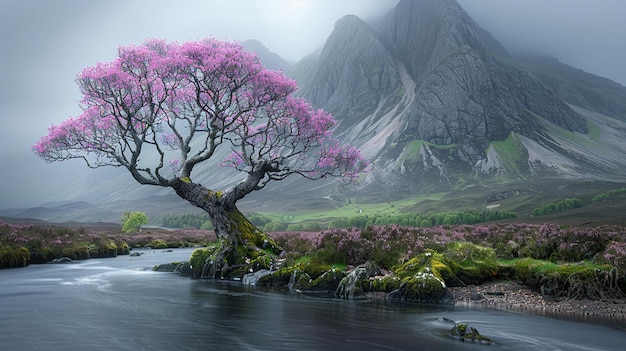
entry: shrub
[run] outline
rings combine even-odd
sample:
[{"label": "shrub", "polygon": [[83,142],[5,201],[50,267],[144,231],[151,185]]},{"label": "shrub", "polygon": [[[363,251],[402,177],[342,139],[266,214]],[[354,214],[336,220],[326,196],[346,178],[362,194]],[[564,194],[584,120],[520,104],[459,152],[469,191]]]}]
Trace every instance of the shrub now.
[{"label": "shrub", "polygon": [[615,267],[619,268],[622,272],[626,272],[626,242],[611,241],[607,246],[601,257],[602,260]]},{"label": "shrub", "polygon": [[122,228],[122,232],[128,234],[137,232],[139,228],[143,225],[148,224],[148,218],[146,214],[142,212],[124,212],[121,222]]},{"label": "shrub", "polygon": [[534,209],[532,214],[535,216],[547,215],[565,211],[578,208],[585,206],[580,199],[574,198],[566,198],[554,203],[548,203]]},{"label": "shrub", "polygon": [[0,246],[0,268],[12,268],[23,267],[27,266],[30,262],[30,254],[27,248],[23,247],[18,248],[5,246]]},{"label": "shrub", "polygon": [[614,197],[626,193],[626,188],[620,188],[622,189],[617,189],[608,191],[604,193],[600,194],[597,195],[592,198],[592,203],[605,200],[611,197]]},{"label": "shrub", "polygon": [[165,241],[161,239],[157,239],[150,242],[146,245],[154,249],[161,249],[168,248],[168,245]]}]

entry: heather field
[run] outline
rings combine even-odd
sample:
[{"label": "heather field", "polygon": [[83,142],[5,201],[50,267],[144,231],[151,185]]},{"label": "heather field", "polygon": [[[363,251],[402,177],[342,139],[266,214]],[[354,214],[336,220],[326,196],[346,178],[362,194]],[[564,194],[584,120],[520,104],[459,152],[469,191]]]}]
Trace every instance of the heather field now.
[{"label": "heather field", "polygon": [[[446,247],[456,242],[467,242],[493,249],[497,258],[504,260],[528,258],[553,262],[570,262],[590,261],[609,265],[626,270],[626,227],[608,225],[588,227],[580,226],[562,226],[555,224],[537,224],[512,223],[504,224],[438,226],[427,228],[393,225],[369,226],[365,228],[337,228],[313,232],[291,231],[269,233],[286,252],[292,258],[314,255],[327,262],[355,265],[372,260],[384,267],[390,268],[426,250],[444,251]],[[130,249],[141,247],[166,248],[201,246],[216,241],[215,235],[209,230],[186,229],[170,230],[149,228],[134,234],[122,234],[119,229],[110,228],[68,227],[25,225],[16,225],[0,222],[0,243],[3,268],[12,266],[6,256],[11,249],[27,249],[30,253],[29,263],[43,263],[55,258],[66,256],[77,259],[93,257],[95,251],[98,256],[113,250],[118,254],[127,254]]]},{"label": "heather field", "polygon": [[123,234],[119,228],[98,228],[22,225],[16,225],[0,222],[0,268],[20,267],[30,264],[45,263],[57,258],[67,257],[73,260],[100,257],[114,257],[118,255],[128,254],[132,248],[146,247],[159,248],[171,248],[201,246],[216,240],[212,231],[194,230],[185,230],[169,231],[157,229],[146,229],[134,234]]},{"label": "heather field", "polygon": [[[313,278],[330,269],[349,271],[355,266],[368,262],[374,262],[385,272],[393,272],[427,252],[436,253],[465,283],[480,284],[493,280],[504,279],[517,281],[536,290],[547,285],[560,288],[565,298],[610,299],[622,299],[626,290],[626,227],[605,225],[589,227],[548,224],[509,223],[478,225],[445,225],[423,228],[395,225],[369,226],[365,228],[336,228],[314,232],[273,232],[268,234],[285,250],[283,267],[294,267],[306,271]],[[0,266],[7,268],[48,262],[56,258],[86,259],[94,257],[110,257],[129,253],[133,248],[150,247],[159,249],[210,245],[216,241],[214,232],[206,230],[179,230],[145,229],[135,234],[121,234],[119,229],[111,228],[57,227],[49,226],[15,225],[0,222]]]},{"label": "heather field", "polygon": [[626,268],[626,228],[614,226],[580,227],[561,226],[554,224],[515,224],[504,224],[440,226],[428,228],[420,228],[395,225],[369,226],[363,229],[354,228],[325,230],[320,232],[276,232],[271,234],[290,256],[297,257],[315,254],[327,261],[354,265],[371,260],[375,261],[383,267],[390,268],[428,249],[441,252],[454,243],[467,242],[492,249],[499,260],[508,260],[525,258],[548,261],[555,263],[589,261],[613,266],[621,270]]}]

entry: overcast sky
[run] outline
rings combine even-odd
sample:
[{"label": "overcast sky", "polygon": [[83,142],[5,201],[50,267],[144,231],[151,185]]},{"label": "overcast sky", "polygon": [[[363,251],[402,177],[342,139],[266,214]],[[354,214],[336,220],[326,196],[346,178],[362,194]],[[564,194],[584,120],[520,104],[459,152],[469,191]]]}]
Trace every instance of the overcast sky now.
[{"label": "overcast sky", "polygon": [[[13,197],[33,190],[33,184],[43,182],[43,176],[65,175],[70,165],[48,165],[34,156],[29,149],[47,129],[50,124],[58,124],[68,117],[80,114],[77,102],[80,98],[74,78],[83,68],[114,59],[118,45],[140,44],[145,38],[164,38],[170,41],[193,40],[211,36],[221,39],[236,40],[257,39],[271,50],[291,61],[297,60],[321,46],[332,30],[335,21],[346,14],[355,14],[365,19],[379,15],[394,5],[398,0],[95,0],[1,0],[0,5],[0,153],[1,172],[0,197]],[[622,18],[626,12],[626,0],[458,0],[474,19],[510,49],[534,50],[555,56],[567,64],[610,78],[626,86],[626,21]]]}]

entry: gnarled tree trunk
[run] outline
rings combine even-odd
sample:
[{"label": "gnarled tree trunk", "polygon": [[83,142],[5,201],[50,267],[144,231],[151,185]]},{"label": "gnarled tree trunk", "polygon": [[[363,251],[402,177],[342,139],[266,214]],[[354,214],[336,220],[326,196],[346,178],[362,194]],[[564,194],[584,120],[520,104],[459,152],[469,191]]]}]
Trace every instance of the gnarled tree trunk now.
[{"label": "gnarled tree trunk", "polygon": [[214,192],[199,184],[193,183],[187,179],[175,179],[169,184],[179,196],[207,212],[212,223],[219,243],[206,249],[196,251],[192,257],[192,264],[195,275],[201,278],[240,278],[243,274],[258,270],[271,267],[274,256],[281,251],[275,242],[258,229],[239,211],[234,203],[227,202],[220,192]]}]

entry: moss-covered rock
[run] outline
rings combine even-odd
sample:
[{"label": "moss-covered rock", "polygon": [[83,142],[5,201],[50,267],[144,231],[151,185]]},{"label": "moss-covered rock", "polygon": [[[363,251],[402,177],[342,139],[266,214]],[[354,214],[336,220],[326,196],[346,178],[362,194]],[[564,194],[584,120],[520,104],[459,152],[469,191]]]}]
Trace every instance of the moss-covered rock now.
[{"label": "moss-covered rock", "polygon": [[288,287],[290,290],[308,294],[333,294],[341,280],[345,276],[345,272],[341,269],[320,261],[321,260],[307,258],[291,265],[281,268],[262,277],[257,281],[256,285],[277,286],[281,286]]},{"label": "moss-covered rock", "polygon": [[316,293],[327,294],[334,294],[339,285],[342,280],[346,275],[345,271],[338,268],[332,268],[310,282],[310,290]]},{"label": "moss-covered rock", "polygon": [[399,288],[389,294],[387,299],[415,302],[437,303],[446,302],[451,301],[447,288],[444,276],[448,277],[452,279],[454,275],[446,264],[442,255],[432,251],[428,251],[413,258],[394,270],[394,274],[401,279],[401,283]]},{"label": "moss-covered rock", "polygon": [[394,275],[386,275],[388,276],[371,277],[369,280],[369,287],[368,291],[373,292],[377,292],[390,293],[395,290],[399,288],[401,284],[401,279]]},{"label": "moss-covered rock", "polygon": [[355,297],[364,296],[366,292],[371,290],[370,278],[381,274],[380,267],[374,261],[370,261],[362,265],[358,266],[350,272],[341,280],[336,289],[335,296],[346,299],[354,299]]},{"label": "moss-covered rock", "polygon": [[128,255],[130,252],[130,248],[128,244],[124,242],[121,242],[116,244],[117,246],[117,255]]},{"label": "moss-covered rock", "polygon": [[492,340],[489,338],[480,334],[476,328],[464,322],[457,322],[452,328],[449,333],[449,335],[462,341],[480,342],[481,343],[492,344]]},{"label": "moss-covered rock", "polygon": [[116,257],[118,251],[117,244],[113,240],[103,237],[88,246],[89,248],[89,252],[90,258],[99,258]]},{"label": "moss-covered rock", "polygon": [[153,249],[163,249],[168,248],[168,244],[163,240],[161,239],[157,239],[148,243],[147,246],[148,246]]},{"label": "moss-covered rock", "polygon": [[288,286],[289,283],[293,275],[296,268],[292,267],[284,267],[267,275],[262,277],[257,281],[256,285],[269,286]]},{"label": "moss-covered rock", "polygon": [[171,262],[173,263],[168,263],[160,264],[153,266],[152,271],[161,272],[174,272],[174,271],[180,262]]}]

